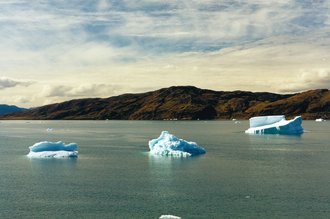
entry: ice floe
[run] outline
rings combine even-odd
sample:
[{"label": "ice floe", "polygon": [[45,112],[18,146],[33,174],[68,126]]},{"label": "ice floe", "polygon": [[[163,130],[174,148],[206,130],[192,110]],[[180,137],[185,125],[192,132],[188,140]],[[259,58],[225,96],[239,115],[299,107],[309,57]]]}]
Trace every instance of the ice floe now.
[{"label": "ice floe", "polygon": [[34,144],[34,145],[29,147],[30,151],[28,155],[26,155],[30,158],[54,158],[73,157],[78,157],[77,144],[75,143],[66,144],[60,141],[58,142],[54,142],[42,141],[44,142],[39,142]]},{"label": "ice floe", "polygon": [[150,153],[154,155],[167,156],[182,157],[186,157],[203,154],[205,153],[205,149],[197,145],[197,143],[193,142],[189,142],[185,140],[181,139],[180,139],[166,131],[163,131],[160,136],[156,139],[153,139],[149,141],[149,145]]},{"label": "ice floe", "polygon": [[284,116],[283,115],[279,115],[277,116],[262,116],[254,117],[250,118],[250,127],[249,129],[245,131],[245,133],[252,134],[278,134],[297,135],[302,134],[304,131],[301,125],[302,124],[302,120],[301,116],[296,116],[294,119],[290,120],[286,120]]}]

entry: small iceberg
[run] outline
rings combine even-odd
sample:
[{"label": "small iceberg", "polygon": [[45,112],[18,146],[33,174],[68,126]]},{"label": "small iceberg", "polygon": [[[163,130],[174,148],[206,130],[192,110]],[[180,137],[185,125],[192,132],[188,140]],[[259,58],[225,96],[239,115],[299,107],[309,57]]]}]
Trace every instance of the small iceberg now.
[{"label": "small iceberg", "polygon": [[327,120],[320,118],[319,118],[314,121],[319,122],[323,122]]},{"label": "small iceberg", "polygon": [[73,157],[78,157],[77,144],[75,143],[66,144],[60,141],[58,142],[52,142],[44,141],[42,142],[36,143],[32,146],[29,147],[30,151],[28,155],[26,155],[30,158],[56,158]]},{"label": "small iceberg", "polygon": [[197,143],[193,142],[189,142],[185,140],[181,139],[179,139],[175,136],[166,131],[163,131],[160,136],[156,139],[153,139],[149,141],[149,145],[150,153],[154,155],[166,156],[183,157],[188,157],[203,154],[205,153],[205,149],[197,145]]},{"label": "small iceberg", "polygon": [[286,120],[284,115],[277,115],[275,116],[262,116],[254,117],[250,118],[250,127],[249,129],[245,131],[245,133],[252,134],[278,134],[295,135],[299,135],[303,133],[304,131],[301,125],[302,124],[302,120],[301,116],[296,116],[294,119],[290,120]]},{"label": "small iceberg", "polygon": [[182,218],[177,216],[171,215],[162,215],[158,218],[161,219],[180,219]]}]

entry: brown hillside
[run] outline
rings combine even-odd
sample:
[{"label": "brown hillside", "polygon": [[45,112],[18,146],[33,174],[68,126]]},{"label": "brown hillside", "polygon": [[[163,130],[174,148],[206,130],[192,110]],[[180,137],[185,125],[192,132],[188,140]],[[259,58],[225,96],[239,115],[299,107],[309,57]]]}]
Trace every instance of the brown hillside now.
[{"label": "brown hillside", "polygon": [[35,108],[25,111],[4,116],[0,119],[63,119],[82,120],[91,119],[102,120],[106,119],[129,120],[162,120],[166,119],[193,120],[201,119],[202,120],[219,119],[242,118],[246,119],[252,116],[283,114],[289,117],[301,115],[306,119],[325,118],[330,118],[330,94],[329,90],[313,90],[301,93],[288,95],[284,95],[262,92],[264,93],[257,93],[240,91],[226,92],[201,89],[191,86],[177,86],[139,94],[126,94],[103,99],[99,98],[79,99]]}]

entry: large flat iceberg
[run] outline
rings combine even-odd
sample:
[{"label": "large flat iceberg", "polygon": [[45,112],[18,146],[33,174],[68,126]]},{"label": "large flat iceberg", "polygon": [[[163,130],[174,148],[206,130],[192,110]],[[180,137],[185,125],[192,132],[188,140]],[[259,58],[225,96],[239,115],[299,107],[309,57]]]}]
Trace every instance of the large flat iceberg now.
[{"label": "large flat iceberg", "polygon": [[280,116],[262,116],[254,117],[250,118],[250,127],[249,129],[245,131],[245,133],[252,134],[280,134],[295,135],[299,135],[303,133],[304,131],[301,125],[302,124],[302,120],[301,116],[296,116],[294,119],[290,120],[286,120],[284,116],[282,115],[278,115]]},{"label": "large flat iceberg", "polygon": [[175,136],[166,131],[163,131],[160,136],[156,139],[153,139],[149,141],[149,145],[150,153],[154,155],[169,156],[182,157],[186,157],[203,154],[205,153],[205,149],[197,145],[197,143],[193,142],[189,142],[185,140],[181,139],[179,139]]},{"label": "large flat iceberg", "polygon": [[30,151],[28,155],[26,155],[30,158],[54,158],[73,157],[78,157],[77,144],[75,143],[66,144],[60,141],[58,142],[52,142],[44,141],[42,142],[36,143],[32,146],[29,147]]}]

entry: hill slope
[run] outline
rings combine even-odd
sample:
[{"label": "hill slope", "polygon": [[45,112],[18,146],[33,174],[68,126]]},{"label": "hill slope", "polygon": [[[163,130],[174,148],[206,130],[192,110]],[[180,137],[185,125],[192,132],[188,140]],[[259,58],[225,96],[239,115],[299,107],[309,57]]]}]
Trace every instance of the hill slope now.
[{"label": "hill slope", "polygon": [[99,98],[79,99],[40,107],[25,111],[4,116],[2,119],[73,119],[77,120],[90,119],[97,119],[102,120],[106,119],[141,120],[184,119],[190,120],[207,119],[251,118],[251,116],[264,115],[284,114],[289,117],[297,115],[302,115],[304,119],[313,119],[321,117],[326,118],[330,117],[330,91],[325,89],[319,90],[313,90],[296,94],[284,95],[261,92],[257,93],[240,91],[227,92],[207,90],[189,86],[180,86],[161,89],[155,91],[137,94],[127,94],[106,98]]},{"label": "hill slope", "polygon": [[10,105],[0,104],[0,116],[16,112],[19,112],[25,110],[27,109],[16,107],[18,106]]}]

